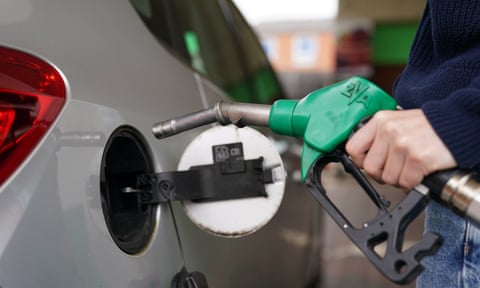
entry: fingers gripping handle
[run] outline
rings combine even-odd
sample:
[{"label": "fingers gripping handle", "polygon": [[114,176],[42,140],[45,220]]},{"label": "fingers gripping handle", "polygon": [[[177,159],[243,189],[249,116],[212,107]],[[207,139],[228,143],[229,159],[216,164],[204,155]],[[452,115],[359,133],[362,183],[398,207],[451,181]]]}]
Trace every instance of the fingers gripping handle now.
[{"label": "fingers gripping handle", "polygon": [[[480,228],[480,176],[472,171],[466,171],[459,169],[451,169],[433,173],[425,177],[421,185],[416,187],[417,191],[426,189],[432,199],[439,202],[470,222]],[[353,131],[354,132],[361,128],[369,121],[371,116],[362,120]],[[399,106],[397,109],[401,109]]]}]

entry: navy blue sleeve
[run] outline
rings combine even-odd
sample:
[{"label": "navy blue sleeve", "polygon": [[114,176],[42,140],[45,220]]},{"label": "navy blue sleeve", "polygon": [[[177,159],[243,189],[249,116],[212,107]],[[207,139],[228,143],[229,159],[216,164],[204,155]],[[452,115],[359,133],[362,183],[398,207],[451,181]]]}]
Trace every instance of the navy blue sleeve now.
[{"label": "navy blue sleeve", "polygon": [[426,102],[421,106],[430,123],[452,154],[461,168],[480,168],[480,76],[473,80],[471,84],[465,88],[457,90],[444,99],[440,100]]}]

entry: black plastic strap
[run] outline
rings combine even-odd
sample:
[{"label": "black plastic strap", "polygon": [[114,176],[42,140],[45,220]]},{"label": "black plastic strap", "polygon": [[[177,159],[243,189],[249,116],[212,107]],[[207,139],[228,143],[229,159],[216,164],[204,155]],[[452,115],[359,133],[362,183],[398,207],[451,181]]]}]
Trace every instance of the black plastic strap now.
[{"label": "black plastic strap", "polygon": [[176,171],[159,173],[150,175],[142,174],[137,177],[137,190],[140,190],[141,195],[140,200],[141,204],[157,204],[169,201],[184,200],[189,200],[197,202],[215,201],[257,197],[267,197],[264,184],[273,183],[273,178],[272,169],[263,169],[263,157],[250,160],[237,160],[217,162],[211,165],[195,166],[186,171]]}]

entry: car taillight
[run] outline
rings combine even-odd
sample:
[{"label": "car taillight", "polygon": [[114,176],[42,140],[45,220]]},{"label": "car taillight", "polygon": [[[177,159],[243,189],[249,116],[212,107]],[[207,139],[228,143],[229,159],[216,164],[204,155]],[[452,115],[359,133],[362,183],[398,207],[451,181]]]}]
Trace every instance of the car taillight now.
[{"label": "car taillight", "polygon": [[44,136],[60,113],[65,103],[66,87],[62,76],[55,67],[41,59],[25,52],[0,46],[0,186],[20,166]]}]

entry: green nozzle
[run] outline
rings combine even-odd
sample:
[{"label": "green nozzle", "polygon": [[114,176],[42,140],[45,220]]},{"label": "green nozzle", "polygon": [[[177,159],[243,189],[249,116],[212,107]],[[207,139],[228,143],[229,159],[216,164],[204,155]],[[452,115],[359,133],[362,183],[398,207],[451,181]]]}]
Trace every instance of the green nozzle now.
[{"label": "green nozzle", "polygon": [[397,105],[394,99],[376,85],[365,79],[358,77],[353,77],[349,79],[315,91],[300,100],[279,100],[274,103],[270,112],[270,129],[279,134],[303,138],[304,144],[302,155],[302,179],[304,180],[313,163],[322,155],[331,152],[338,146],[346,141],[353,130],[362,120],[380,110],[395,110]]},{"label": "green nozzle", "polygon": [[[269,125],[273,132],[283,135],[296,136],[293,129],[292,122],[293,117],[295,108],[298,102],[297,100],[279,100],[274,102],[271,109],[269,121]],[[303,137],[303,134],[298,136]]]}]

